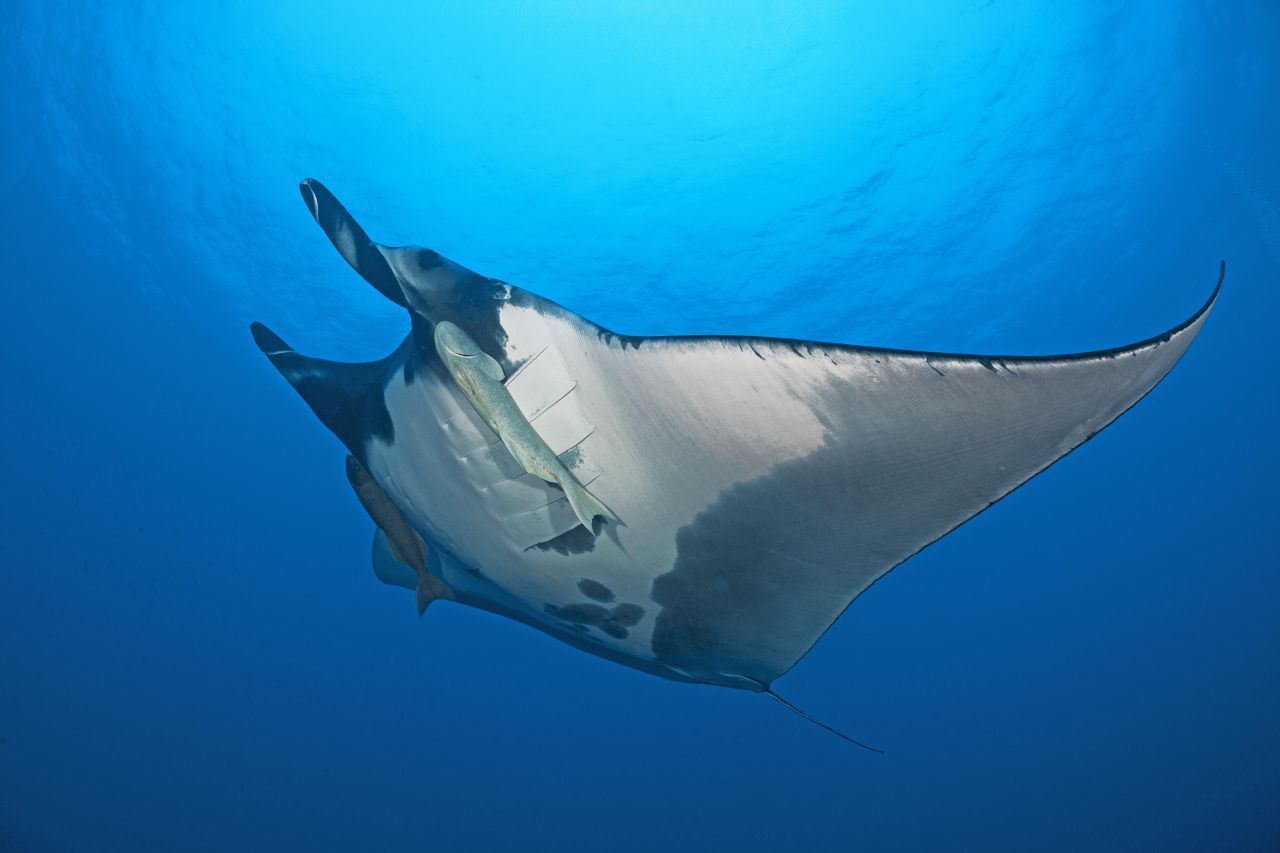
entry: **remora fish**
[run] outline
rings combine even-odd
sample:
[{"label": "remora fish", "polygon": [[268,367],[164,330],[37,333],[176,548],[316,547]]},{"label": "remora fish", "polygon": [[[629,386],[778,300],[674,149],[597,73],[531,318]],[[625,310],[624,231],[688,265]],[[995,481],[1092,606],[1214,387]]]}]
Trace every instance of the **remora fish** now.
[{"label": "remora fish", "polygon": [[455,600],[453,593],[443,581],[431,574],[427,566],[429,553],[428,546],[407,521],[391,499],[359,461],[349,455],[346,460],[346,472],[350,483],[363,507],[377,526],[387,549],[395,561],[412,569],[416,575],[415,586],[417,612],[421,615],[433,600]]},{"label": "remora fish", "polygon": [[503,383],[504,373],[498,361],[483,352],[477,343],[452,322],[442,321],[435,325],[434,341],[437,352],[450,374],[481,417],[525,471],[560,486],[581,524],[590,532],[595,516],[614,518],[607,508],[576,480],[522,413]]}]

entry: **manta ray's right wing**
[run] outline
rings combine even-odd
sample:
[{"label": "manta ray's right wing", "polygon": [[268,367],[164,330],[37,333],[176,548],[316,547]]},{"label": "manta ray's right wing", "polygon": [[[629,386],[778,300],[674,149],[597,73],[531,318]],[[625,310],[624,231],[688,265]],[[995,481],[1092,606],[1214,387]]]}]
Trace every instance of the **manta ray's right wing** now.
[{"label": "manta ray's right wing", "polygon": [[[600,491],[632,528],[671,532],[675,558],[652,584],[651,597],[659,606],[650,645],[658,661],[702,677],[737,675],[766,686],[804,654],[854,598],[891,569],[1017,488],[1102,430],[1150,391],[1182,356],[1206,320],[1221,288],[1222,274],[1212,296],[1190,319],[1164,334],[1130,346],[1075,356],[993,358],[908,352],[802,342],[727,337],[618,339],[565,312],[581,340],[593,334],[601,341],[571,368],[579,378],[582,404],[598,423],[588,448],[610,474]],[[646,448],[642,458],[610,451],[613,446]],[[616,483],[628,484],[624,493],[608,491]]]}]

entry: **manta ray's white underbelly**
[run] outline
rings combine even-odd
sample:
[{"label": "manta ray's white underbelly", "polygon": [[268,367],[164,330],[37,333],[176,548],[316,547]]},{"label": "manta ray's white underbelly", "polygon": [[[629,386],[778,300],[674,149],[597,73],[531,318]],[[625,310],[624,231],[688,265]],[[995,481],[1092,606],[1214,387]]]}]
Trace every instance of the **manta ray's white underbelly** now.
[{"label": "manta ray's white underbelly", "polygon": [[[741,475],[743,446],[721,461],[705,452],[705,443],[689,443],[685,459],[664,437],[691,429],[723,433],[727,449],[735,447],[733,424],[760,423],[769,413],[721,407],[722,424],[703,422],[688,424],[679,405],[663,413],[636,408],[631,390],[636,383],[679,383],[679,375],[631,375],[628,359],[602,357],[612,349],[584,336],[580,328],[533,310],[506,305],[501,313],[509,360],[517,365],[507,380],[508,389],[537,432],[582,483],[619,517],[593,538],[580,526],[561,490],[524,471],[443,372],[424,371],[408,382],[398,370],[384,393],[395,432],[390,444],[376,439],[369,445],[368,467],[420,532],[512,598],[498,603],[518,606],[528,619],[579,634],[625,655],[652,661],[651,639],[659,607],[651,598],[654,579],[670,570],[676,558],[678,529],[705,508],[682,497],[729,489]],[[798,454],[821,444],[824,428],[817,420],[800,426],[809,440],[791,444]],[[781,461],[760,447],[759,473]],[[717,389],[694,386],[670,393],[715,394]],[[698,479],[700,489],[680,489],[685,477]]]}]

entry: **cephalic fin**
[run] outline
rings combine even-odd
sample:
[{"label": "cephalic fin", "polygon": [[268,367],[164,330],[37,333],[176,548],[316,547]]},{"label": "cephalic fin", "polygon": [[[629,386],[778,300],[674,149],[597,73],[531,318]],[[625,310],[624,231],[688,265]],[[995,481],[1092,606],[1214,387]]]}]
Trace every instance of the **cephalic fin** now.
[{"label": "cephalic fin", "polygon": [[385,297],[402,307],[408,306],[399,281],[378,245],[371,240],[363,229],[329,190],[317,180],[309,178],[299,184],[299,190],[311,214],[334,246],[351,267]]},{"label": "cephalic fin", "polygon": [[379,392],[379,386],[393,356],[376,362],[346,363],[310,357],[297,352],[278,335],[261,323],[255,322],[249,326],[255,343],[281,375],[287,380],[324,424],[349,448],[360,446],[369,432],[379,429],[378,422],[368,422],[365,415],[370,396]]}]

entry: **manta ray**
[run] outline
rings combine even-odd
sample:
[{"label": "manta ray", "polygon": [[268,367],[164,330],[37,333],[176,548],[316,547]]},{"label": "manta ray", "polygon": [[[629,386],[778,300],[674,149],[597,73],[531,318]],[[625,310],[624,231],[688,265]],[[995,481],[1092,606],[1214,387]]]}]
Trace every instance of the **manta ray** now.
[{"label": "manta ray", "polygon": [[345,261],[383,296],[407,310],[412,330],[389,356],[369,363],[342,363],[300,355],[261,323],[250,326],[257,346],[347,450],[347,477],[375,525],[371,562],[379,580],[415,591],[419,614],[435,600],[451,600],[518,620],[582,650],[663,678],[766,693],[821,726],[771,689],[861,593],[899,564],[998,501],[1102,430],[1154,388],[1187,350],[1212,310],[1225,276],[1224,262],[1210,299],[1188,320],[1155,337],[1113,349],[1062,356],[987,356],[935,353],[750,336],[634,336],[611,331],[540,295],[477,273],[429,249],[375,244],[331,192],[311,178],[299,186],[311,214]]}]

